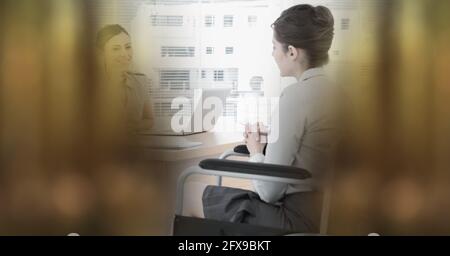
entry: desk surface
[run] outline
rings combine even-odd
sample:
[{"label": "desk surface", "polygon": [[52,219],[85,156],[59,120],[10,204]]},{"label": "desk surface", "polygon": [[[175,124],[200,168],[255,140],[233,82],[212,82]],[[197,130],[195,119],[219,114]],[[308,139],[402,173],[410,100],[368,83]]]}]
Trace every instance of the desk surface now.
[{"label": "desk surface", "polygon": [[172,162],[175,161],[179,161],[209,156],[218,155],[231,148],[243,143],[243,137],[242,133],[232,132],[225,133],[219,132],[214,133],[210,132],[205,132],[205,133],[183,136],[183,138],[193,141],[202,142],[202,145],[194,147],[181,149],[165,149],[147,148],[143,146],[144,154],[153,160]]}]

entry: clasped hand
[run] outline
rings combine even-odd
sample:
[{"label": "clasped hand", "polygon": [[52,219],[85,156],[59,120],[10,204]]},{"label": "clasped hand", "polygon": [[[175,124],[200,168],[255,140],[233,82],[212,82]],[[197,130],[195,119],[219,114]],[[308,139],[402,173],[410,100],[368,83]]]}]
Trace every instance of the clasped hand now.
[{"label": "clasped hand", "polygon": [[245,143],[249,152],[250,152],[250,156],[260,153],[262,154],[266,144],[267,144],[267,129],[263,124],[259,123],[258,123],[254,125],[247,124],[245,125],[244,140]]}]

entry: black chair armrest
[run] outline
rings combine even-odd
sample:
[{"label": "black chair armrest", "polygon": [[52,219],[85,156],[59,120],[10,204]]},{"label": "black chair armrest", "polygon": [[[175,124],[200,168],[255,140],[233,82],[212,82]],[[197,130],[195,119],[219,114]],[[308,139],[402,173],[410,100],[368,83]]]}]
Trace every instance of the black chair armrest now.
[{"label": "black chair armrest", "polygon": [[[243,154],[250,155],[250,152],[248,150],[246,145],[239,145],[234,148],[234,152],[237,153]],[[267,143],[264,148],[263,152],[264,156],[266,153]]]},{"label": "black chair armrest", "polygon": [[237,146],[232,150],[236,153],[242,154],[246,154],[248,155],[250,154],[248,150],[246,145],[239,145]]},{"label": "black chair armrest", "polygon": [[312,177],[311,173],[305,169],[289,166],[278,165],[261,163],[257,163],[242,161],[227,160],[213,159],[207,159],[200,162],[199,165],[202,169],[223,171],[237,173],[241,173],[253,175],[258,175],[274,177],[293,179],[302,180],[307,179]]}]

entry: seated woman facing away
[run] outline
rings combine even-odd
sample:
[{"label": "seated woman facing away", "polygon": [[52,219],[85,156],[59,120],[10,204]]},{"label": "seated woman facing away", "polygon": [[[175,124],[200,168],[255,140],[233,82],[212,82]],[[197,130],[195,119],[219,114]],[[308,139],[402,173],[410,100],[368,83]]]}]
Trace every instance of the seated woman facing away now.
[{"label": "seated woman facing away", "polygon": [[[278,66],[282,77],[295,77],[298,82],[285,88],[282,93],[279,101],[278,124],[272,124],[265,156],[262,154],[265,146],[261,141],[257,132],[246,132],[245,137],[246,144],[251,156],[249,161],[300,167],[312,173],[313,178],[305,180],[304,184],[298,185],[253,180],[254,191],[192,183],[186,185],[186,208],[183,214],[231,222],[245,223],[301,232],[319,232],[324,179],[329,172],[338,135],[337,123],[339,118],[337,113],[338,91],[337,86],[329,82],[322,67],[329,61],[328,52],[331,46],[334,34],[334,20],[330,10],[323,6],[297,5],[284,11],[273,24],[273,57]],[[270,138],[277,133],[277,138]],[[279,132],[272,132],[277,128]]]}]

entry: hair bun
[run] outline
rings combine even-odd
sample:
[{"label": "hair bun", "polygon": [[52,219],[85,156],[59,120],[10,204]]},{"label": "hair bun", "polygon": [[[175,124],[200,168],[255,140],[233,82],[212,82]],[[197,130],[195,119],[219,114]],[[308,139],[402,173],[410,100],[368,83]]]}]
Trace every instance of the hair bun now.
[{"label": "hair bun", "polygon": [[334,20],[331,12],[327,7],[321,6],[316,6],[318,7],[313,7],[314,12],[314,16],[312,17],[313,23],[322,27],[326,28],[330,28],[334,27]]},{"label": "hair bun", "polygon": [[285,53],[289,45],[303,49],[306,54],[306,58],[308,63],[308,67],[317,67],[322,66],[328,63],[329,57],[328,52],[332,44],[334,36],[334,20],[331,11],[327,8],[322,6],[314,7],[308,4],[300,4],[291,7],[283,11],[280,17],[276,19],[272,26],[274,30],[274,36],[277,41],[283,44]]}]

